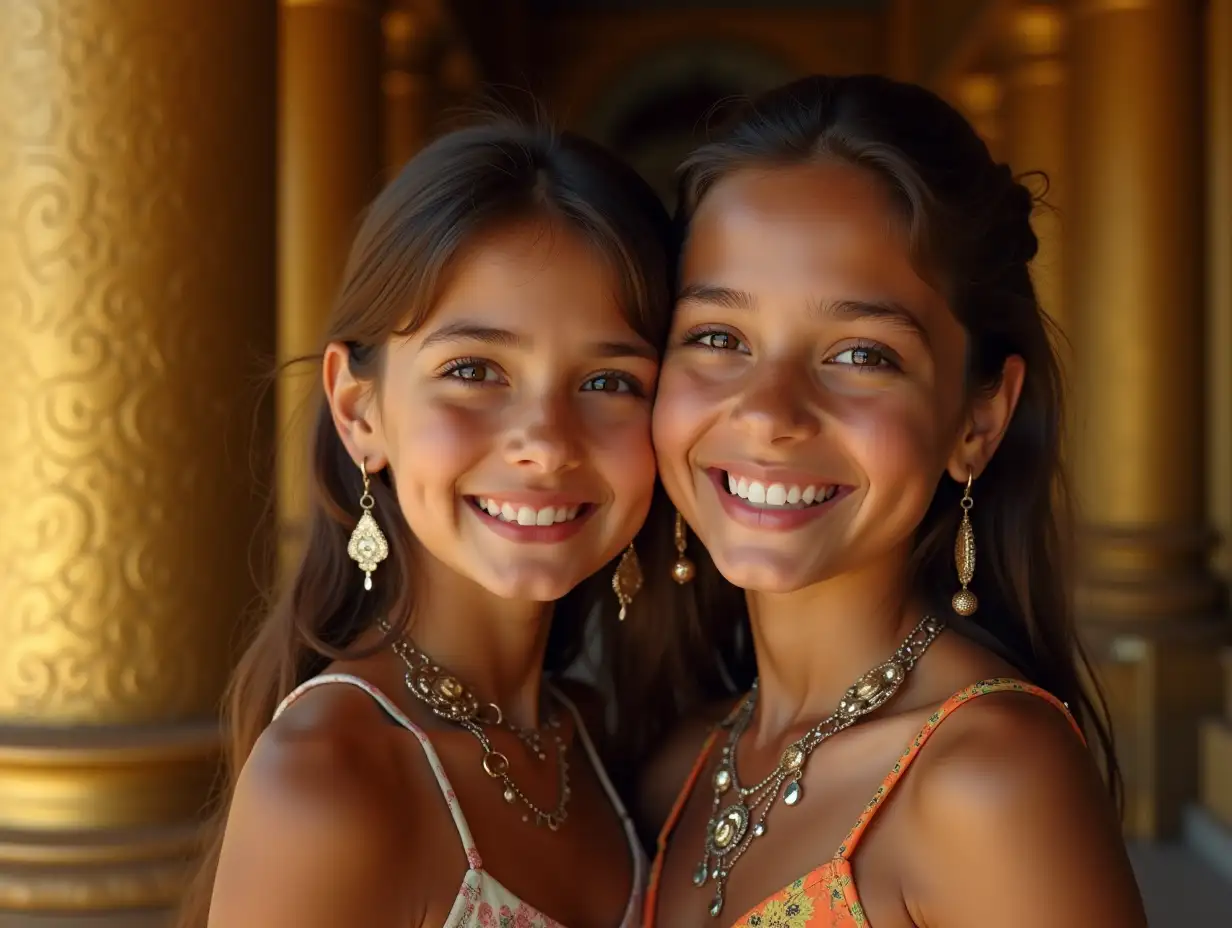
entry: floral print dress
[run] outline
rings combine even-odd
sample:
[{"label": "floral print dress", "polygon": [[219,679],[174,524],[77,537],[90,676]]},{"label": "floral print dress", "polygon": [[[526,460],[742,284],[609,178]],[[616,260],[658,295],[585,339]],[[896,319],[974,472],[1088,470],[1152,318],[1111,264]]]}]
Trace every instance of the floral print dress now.
[{"label": "floral print dress", "polygon": [[[323,674],[306,681],[289,694],[274,714],[275,719],[306,691],[321,685],[336,684],[352,685],[365,691],[383,708],[386,713],[418,740],[434,773],[452,816],[468,861],[468,867],[456,900],[443,928],[565,928],[560,924],[521,900],[483,869],[483,863],[453,789],[440,761],[426,734],[399,710],[385,694],[362,678],[347,674]],[[637,928],[641,907],[641,889],[646,867],[646,860],[632,822],[607,775],[576,707],[559,690],[552,688],[553,695],[563,704],[574,720],[580,741],[623,825],[634,863],[633,889],[619,928]]]},{"label": "floral print dress", "polygon": [[[1017,680],[1000,678],[976,683],[951,696],[926,722],[887,775],[838,849],[834,857],[769,897],[735,922],[732,928],[871,928],[854,883],[851,859],[870,822],[936,728],[957,709],[980,696],[1002,692],[1023,692],[1045,699],[1065,714],[1082,739],[1082,734],[1065,705],[1044,690]],[[655,928],[657,892],[664,854],[671,833],[693,788],[705,766],[718,732],[709,737],[660,835],[658,856],[652,871],[646,899],[644,928]]]}]

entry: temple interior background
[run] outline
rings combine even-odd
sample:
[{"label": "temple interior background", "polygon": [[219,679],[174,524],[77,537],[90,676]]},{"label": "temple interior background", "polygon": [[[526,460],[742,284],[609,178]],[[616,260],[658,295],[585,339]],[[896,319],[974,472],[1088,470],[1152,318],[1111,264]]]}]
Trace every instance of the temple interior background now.
[{"label": "temple interior background", "polygon": [[513,106],[536,97],[550,117],[608,143],[672,199],[672,169],[732,100],[809,72],[880,72],[933,87],[969,116],[1000,160],[1050,177],[1034,274],[1044,306],[1061,324],[1075,410],[1069,449],[1081,511],[1077,610],[1112,707],[1129,796],[1124,825],[1155,926],[1232,923],[1232,635],[1227,596],[1232,564],[1232,0],[725,0],[0,0],[0,881],[0,926],[161,926],[178,896],[218,757],[217,703],[259,590],[272,580],[259,550],[295,551],[304,422],[299,408],[313,375],[283,377],[270,393],[261,387],[274,362],[314,352],[357,215],[392,171],[495,88]]}]

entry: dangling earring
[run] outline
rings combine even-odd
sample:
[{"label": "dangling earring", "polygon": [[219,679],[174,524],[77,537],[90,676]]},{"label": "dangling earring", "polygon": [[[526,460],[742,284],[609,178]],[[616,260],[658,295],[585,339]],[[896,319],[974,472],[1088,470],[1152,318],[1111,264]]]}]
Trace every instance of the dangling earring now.
[{"label": "dangling earring", "polygon": [[674,531],[677,556],[672,568],[672,576],[676,583],[682,585],[691,581],[695,575],[695,565],[686,557],[686,526],[682,514],[677,510],[675,517],[675,526]]},{"label": "dangling earring", "polygon": [[960,503],[963,513],[956,537],[954,552],[956,566],[961,588],[952,598],[952,607],[955,613],[965,617],[974,614],[978,607],[978,600],[975,594],[968,590],[968,586],[974,575],[976,556],[975,538],[969,514],[973,504],[971,493],[973,474],[969,472],[969,477]]},{"label": "dangling earring", "polygon": [[643,582],[643,573],[634,547],[631,543],[623,555],[612,577],[612,587],[620,606],[618,618],[623,622],[627,615],[627,607],[642,588]]},{"label": "dangling earring", "polygon": [[370,485],[365,458],[360,465],[363,482],[363,492],[360,499],[362,513],[350,537],[347,549],[348,556],[356,562],[365,575],[364,580],[364,589],[370,591],[372,587],[372,573],[381,561],[387,558],[389,551],[388,543],[372,514],[375,500],[370,493]]}]

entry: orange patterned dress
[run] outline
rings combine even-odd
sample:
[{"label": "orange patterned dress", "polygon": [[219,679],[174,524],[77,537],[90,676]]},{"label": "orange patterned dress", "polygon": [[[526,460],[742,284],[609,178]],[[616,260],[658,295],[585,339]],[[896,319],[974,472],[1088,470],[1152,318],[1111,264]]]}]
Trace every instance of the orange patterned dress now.
[{"label": "orange patterned dress", "polygon": [[[1001,692],[1023,692],[1040,697],[1051,703],[1067,716],[1081,739],[1082,733],[1063,703],[1042,689],[1014,679],[993,679],[971,685],[950,697],[926,722],[883,781],[837,851],[834,857],[769,897],[735,922],[733,928],[871,928],[853,878],[851,859],[870,822],[929,738],[941,723],[957,709],[980,696]],[[658,841],[658,854],[652,870],[646,900],[644,928],[654,928],[656,923],[657,893],[667,841],[700,774],[705,767],[717,735],[717,729],[707,740],[665,824]]]}]

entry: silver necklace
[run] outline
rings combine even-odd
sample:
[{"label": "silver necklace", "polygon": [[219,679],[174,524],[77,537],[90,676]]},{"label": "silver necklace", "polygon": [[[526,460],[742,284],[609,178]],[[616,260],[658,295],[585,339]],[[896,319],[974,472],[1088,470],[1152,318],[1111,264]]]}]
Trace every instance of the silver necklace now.
[{"label": "silver necklace", "polygon": [[[800,781],[808,758],[821,743],[885,704],[898,691],[907,674],[944,628],[942,621],[926,616],[910,633],[891,658],[865,673],[845,692],[836,709],[784,750],[775,769],[757,784],[742,786],[737,777],[736,749],[751,721],[759,688],[755,680],[747,696],[722,725],[730,730],[721,760],[712,776],[713,803],[704,841],[703,856],[693,876],[694,886],[703,887],[712,880],[716,885],[709,913],[717,918],[723,909],[726,885],[731,870],[755,839],[766,833],[766,818],[781,792],[784,806],[796,806],[804,794]],[[733,791],[735,795],[724,805],[724,797]]]},{"label": "silver necklace", "polygon": [[[483,750],[482,767],[486,775],[502,783],[504,800],[511,804],[519,801],[525,808],[522,821],[546,826],[554,832],[567,818],[567,808],[571,795],[567,746],[560,732],[562,723],[555,709],[548,713],[546,723],[556,748],[558,763],[559,792],[556,807],[550,811],[541,808],[520,789],[509,774],[510,763],[506,755],[495,749],[483,726],[500,727],[514,734],[541,760],[547,760],[540,729],[519,727],[505,719],[503,711],[494,703],[484,703],[452,673],[443,668],[405,638],[396,638],[390,646],[407,667],[405,682],[412,695],[439,717],[462,727],[478,740]],[[388,634],[392,629],[382,620],[380,627]]]}]

